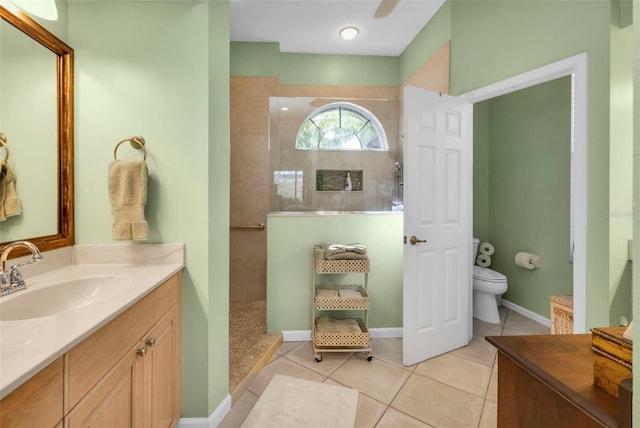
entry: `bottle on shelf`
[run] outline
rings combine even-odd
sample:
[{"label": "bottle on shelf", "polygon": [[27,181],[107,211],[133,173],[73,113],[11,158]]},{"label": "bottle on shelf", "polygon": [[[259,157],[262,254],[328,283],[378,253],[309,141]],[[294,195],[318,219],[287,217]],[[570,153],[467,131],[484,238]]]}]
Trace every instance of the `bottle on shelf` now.
[{"label": "bottle on shelf", "polygon": [[344,190],[347,191],[352,191],[352,183],[351,179],[350,174],[348,171],[347,174],[345,182],[345,186]]}]

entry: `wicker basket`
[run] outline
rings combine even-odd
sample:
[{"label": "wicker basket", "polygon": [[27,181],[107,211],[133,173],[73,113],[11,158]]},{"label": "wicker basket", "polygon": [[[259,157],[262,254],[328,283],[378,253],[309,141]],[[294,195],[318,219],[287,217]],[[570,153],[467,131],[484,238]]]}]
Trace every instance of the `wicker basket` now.
[{"label": "wicker basket", "polygon": [[370,262],[368,259],[362,260],[337,260],[315,259],[315,269],[317,273],[367,273],[370,269]]},{"label": "wicker basket", "polygon": [[621,381],[632,377],[633,369],[632,365],[633,361],[633,343],[629,340],[623,337],[625,327],[603,327],[599,328],[592,328],[592,346],[594,362],[593,370],[594,384],[615,397],[619,397],[619,385]]},{"label": "wicker basket", "polygon": [[362,310],[369,309],[369,298],[366,290],[360,285],[338,285],[329,287],[317,289],[318,290],[337,290],[338,292],[341,290],[351,290],[359,292],[362,297],[322,297],[316,296],[315,301],[316,308],[319,310]]},{"label": "wicker basket", "polygon": [[353,333],[355,332],[343,333],[327,332],[315,331],[314,340],[314,346],[319,347],[344,347],[365,346],[369,346],[369,331],[360,318],[353,318],[358,324],[362,333]]},{"label": "wicker basket", "polygon": [[573,334],[573,295],[555,295],[551,297],[550,309],[551,321],[551,334]]}]

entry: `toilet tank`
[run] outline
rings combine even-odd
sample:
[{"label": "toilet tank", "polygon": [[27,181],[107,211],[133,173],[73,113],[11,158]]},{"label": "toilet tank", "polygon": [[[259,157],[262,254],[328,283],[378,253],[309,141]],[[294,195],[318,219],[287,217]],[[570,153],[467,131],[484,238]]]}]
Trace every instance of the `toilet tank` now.
[{"label": "toilet tank", "polygon": [[477,256],[479,244],[480,243],[479,239],[474,237],[473,240],[473,252],[472,256],[475,262],[475,257]]}]

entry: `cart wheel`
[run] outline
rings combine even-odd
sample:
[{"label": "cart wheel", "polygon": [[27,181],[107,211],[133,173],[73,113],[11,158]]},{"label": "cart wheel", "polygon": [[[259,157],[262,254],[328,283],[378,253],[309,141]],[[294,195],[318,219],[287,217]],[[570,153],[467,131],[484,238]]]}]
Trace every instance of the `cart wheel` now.
[{"label": "cart wheel", "polygon": [[315,356],[316,363],[317,362],[321,362],[322,360],[322,355],[319,354]]},{"label": "cart wheel", "polygon": [[372,355],[367,357],[367,361],[372,361],[373,356]]}]

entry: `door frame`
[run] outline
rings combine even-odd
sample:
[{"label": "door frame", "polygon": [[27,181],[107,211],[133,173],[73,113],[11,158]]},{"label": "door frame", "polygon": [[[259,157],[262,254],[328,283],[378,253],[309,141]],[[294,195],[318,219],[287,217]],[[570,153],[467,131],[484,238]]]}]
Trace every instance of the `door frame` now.
[{"label": "door frame", "polygon": [[460,95],[473,104],[570,75],[572,80],[571,103],[572,126],[571,133],[571,142],[573,150],[573,167],[571,173],[571,198],[570,217],[571,239],[568,257],[573,263],[573,309],[574,333],[586,333],[586,273],[587,213],[587,154],[588,150],[587,137],[587,101],[588,97],[587,78],[587,53],[584,52],[567,58],[532,70]]}]

